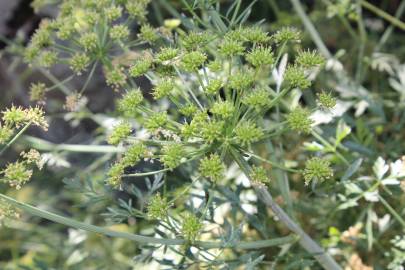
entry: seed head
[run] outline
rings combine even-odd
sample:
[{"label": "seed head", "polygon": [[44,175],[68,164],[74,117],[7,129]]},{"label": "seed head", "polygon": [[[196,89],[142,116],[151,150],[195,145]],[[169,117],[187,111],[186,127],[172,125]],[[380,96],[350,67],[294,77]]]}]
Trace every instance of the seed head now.
[{"label": "seed head", "polygon": [[314,157],[312,158],[306,162],[304,171],[303,172],[305,183],[307,186],[311,181],[316,180],[322,182],[329,179],[333,177],[333,171],[330,167],[330,162],[325,159],[323,159],[318,157]]},{"label": "seed head", "polygon": [[289,27],[285,27],[278,31],[273,35],[273,38],[276,43],[282,43],[291,41],[292,42],[300,42],[300,33],[297,29]]},{"label": "seed head", "polygon": [[143,75],[151,69],[153,61],[147,57],[148,58],[146,58],[139,60],[138,60],[130,67],[129,72],[130,76],[133,77],[138,77]]},{"label": "seed head", "polygon": [[310,87],[311,83],[307,78],[302,68],[295,65],[293,66],[289,66],[286,71],[285,74],[285,80],[289,85],[292,88],[296,88],[305,89],[309,87]]},{"label": "seed head", "polygon": [[165,112],[157,112],[159,113],[155,113],[152,115],[150,117],[145,123],[145,127],[150,131],[153,132],[160,128],[164,128],[168,120],[167,113]]},{"label": "seed head", "polygon": [[165,167],[171,169],[171,170],[177,167],[181,164],[181,159],[184,157],[185,153],[184,147],[181,144],[177,143],[173,143],[171,144],[165,145],[162,150],[162,155],[160,159],[163,163]]},{"label": "seed head", "polygon": [[260,67],[268,65],[272,65],[274,62],[274,56],[272,52],[270,47],[256,47],[250,52],[246,55],[246,60],[253,66],[257,68]]},{"label": "seed head", "polygon": [[141,143],[137,143],[132,145],[126,150],[126,151],[123,158],[122,158],[121,162],[125,167],[132,166],[133,166],[140,161],[141,157],[143,156],[146,151],[146,147]]},{"label": "seed head", "polygon": [[42,102],[45,100],[46,86],[44,83],[40,82],[36,83],[32,83],[30,86],[30,100],[33,101]]},{"label": "seed head", "polygon": [[248,94],[242,98],[242,103],[255,108],[256,111],[259,111],[265,108],[269,103],[270,99],[270,95],[268,90],[263,88],[258,88],[260,89],[256,89]]},{"label": "seed head", "polygon": [[190,72],[197,71],[201,65],[203,65],[207,58],[207,56],[203,53],[199,51],[194,51],[187,53],[182,57],[181,64],[182,68],[186,71]]},{"label": "seed head", "polygon": [[220,46],[219,51],[222,55],[229,57],[241,55],[243,55],[244,51],[245,51],[245,47],[244,47],[242,42],[231,39],[225,39]]},{"label": "seed head", "polygon": [[160,99],[169,95],[170,93],[174,88],[174,86],[175,86],[173,81],[169,79],[162,79],[153,89],[153,95],[154,99]]},{"label": "seed head", "polygon": [[13,163],[9,163],[6,167],[2,172],[4,175],[3,179],[0,181],[2,181],[17,189],[20,189],[23,185],[29,181],[32,175],[33,171],[27,167],[26,163],[18,161]]},{"label": "seed head", "polygon": [[70,68],[78,75],[81,75],[83,71],[85,71],[90,62],[90,57],[86,55],[88,54],[82,53],[75,53],[69,61]]},{"label": "seed head", "polygon": [[114,128],[107,141],[108,141],[108,143],[113,145],[117,145],[123,140],[131,134],[132,128],[131,130],[131,125],[127,122],[121,122],[121,123],[114,127]]},{"label": "seed head", "polygon": [[255,123],[248,121],[250,122],[244,122],[238,125],[235,129],[235,133],[237,141],[243,146],[249,146],[249,145],[258,141],[263,137],[263,132],[261,128],[257,127]]},{"label": "seed head", "polygon": [[289,127],[293,130],[294,130],[305,133],[310,133],[311,131],[311,126],[313,122],[310,118],[310,113],[307,109],[299,107],[297,107],[287,115],[287,122]]},{"label": "seed head", "polygon": [[129,28],[125,25],[119,24],[121,25],[115,25],[110,29],[110,33],[109,34],[111,39],[117,41],[117,40],[121,40],[121,41],[125,40],[129,37],[130,33],[130,32]]},{"label": "seed head", "polygon": [[148,24],[143,24],[140,29],[140,34],[139,32],[138,37],[142,40],[147,42],[151,44],[156,41],[159,37],[156,31],[153,27]]},{"label": "seed head", "polygon": [[181,230],[183,237],[190,242],[194,242],[196,239],[202,228],[202,224],[200,220],[193,214],[188,213],[184,216],[183,220]]},{"label": "seed head", "polygon": [[325,63],[325,59],[319,54],[315,51],[311,51],[307,50],[309,51],[300,51],[296,59],[295,60],[295,64],[302,67],[306,68],[310,68],[322,65]]},{"label": "seed head", "polygon": [[265,169],[263,167],[259,166],[253,166],[252,169],[252,171],[250,175],[250,179],[252,180],[254,184],[263,185],[269,184],[270,180]]},{"label": "seed head", "polygon": [[221,118],[225,119],[229,118],[234,115],[235,109],[235,108],[232,102],[228,101],[218,101],[214,103],[211,109],[211,112],[215,115],[219,116]]},{"label": "seed head", "polygon": [[222,179],[224,175],[225,167],[222,162],[220,158],[217,154],[212,154],[208,157],[203,158],[200,162],[199,169],[200,174],[204,177],[209,178],[211,181],[216,182]]},{"label": "seed head", "polygon": [[158,193],[152,197],[149,201],[147,208],[147,217],[153,220],[159,220],[163,219],[167,216],[168,208],[169,210],[169,205],[166,198],[161,196],[160,193]]},{"label": "seed head", "polygon": [[118,110],[123,113],[129,115],[127,116],[132,116],[136,114],[138,110],[138,105],[142,103],[143,99],[143,96],[141,91],[139,88],[135,88],[130,90],[118,101]]},{"label": "seed head", "polygon": [[329,91],[328,93],[324,91],[323,91],[319,94],[318,95],[318,102],[322,108],[327,109],[331,109],[336,106],[336,100]]}]

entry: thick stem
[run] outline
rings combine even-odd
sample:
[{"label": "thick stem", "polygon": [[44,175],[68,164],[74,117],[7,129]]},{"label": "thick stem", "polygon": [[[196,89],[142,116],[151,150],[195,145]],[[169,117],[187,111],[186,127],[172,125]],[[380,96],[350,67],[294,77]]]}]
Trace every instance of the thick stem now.
[{"label": "thick stem", "polygon": [[[308,235],[304,232],[298,224],[292,220],[280,206],[275,202],[265,186],[255,185],[254,188],[259,197],[264,204],[272,209],[274,213],[285,226],[300,237],[299,242],[302,247],[312,255],[322,265],[324,269],[331,270],[341,270],[341,268],[331,256],[321,247]],[[231,149],[230,151],[232,156],[246,176],[250,178],[251,167],[235,150]]]},{"label": "thick stem", "polygon": [[[2,199],[15,207],[25,211],[31,214],[48,220],[74,228],[112,237],[128,239],[139,243],[150,244],[173,245],[181,245],[186,244],[186,240],[182,239],[157,238],[122,232],[115,231],[105,228],[77,221],[76,220],[43,210],[25,203],[19,202],[12,198],[0,193],[0,199]],[[222,242],[202,241],[196,241],[194,245],[205,249],[218,248],[252,249],[258,249],[267,247],[283,245],[297,241],[297,236],[293,235],[289,235],[289,236],[264,240],[245,242],[239,242],[235,244],[228,245]]]}]

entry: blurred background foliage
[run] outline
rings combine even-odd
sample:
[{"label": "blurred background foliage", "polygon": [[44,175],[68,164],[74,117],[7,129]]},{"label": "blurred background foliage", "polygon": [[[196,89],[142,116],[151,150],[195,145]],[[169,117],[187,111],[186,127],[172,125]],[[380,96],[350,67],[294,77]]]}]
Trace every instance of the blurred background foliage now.
[{"label": "blurred background foliage", "polygon": [[[380,156],[394,160],[404,155],[405,143],[405,112],[404,108],[405,94],[405,40],[404,29],[392,26],[392,22],[364,7],[360,11],[356,1],[344,0],[308,0],[299,1],[307,17],[313,24],[322,42],[331,55],[326,68],[335,72],[323,72],[317,77],[314,88],[333,90],[333,94],[348,105],[343,119],[353,129],[345,146],[367,157],[365,162],[372,163]],[[19,191],[9,190],[4,186],[0,186],[1,192],[6,193],[24,202],[34,202],[39,207],[92,223],[102,223],[105,217],[111,220],[119,219],[123,207],[119,204],[132,198],[137,205],[142,204],[142,193],[148,189],[144,184],[137,184],[131,192],[111,191],[103,185],[109,162],[116,153],[95,153],[69,149],[69,145],[76,144],[86,145],[101,143],[105,140],[104,135],[114,113],[114,99],[118,94],[105,85],[99,69],[86,91],[83,109],[72,112],[65,112],[66,97],[60,92],[53,91],[48,94],[45,107],[50,124],[49,132],[45,132],[32,128],[0,160],[1,168],[10,160],[14,160],[22,149],[31,146],[47,153],[52,164],[45,170],[35,173],[31,182]],[[136,243],[121,239],[114,239],[92,234],[88,234],[34,217],[22,214],[21,219],[10,221],[0,229],[0,269],[142,269],[133,258],[141,251]],[[50,85],[66,77],[67,67],[55,65],[51,72],[27,66],[15,52],[19,48],[11,45],[10,40],[25,45],[42,19],[54,17],[58,11],[55,5],[35,13],[32,7],[37,1],[22,0],[18,1],[0,1],[2,49],[0,63],[1,109],[11,104],[27,106],[31,104],[28,90],[32,82],[40,81]],[[309,233],[323,231],[324,235],[317,236],[326,245],[331,245],[345,231],[360,237],[356,224],[368,219],[362,209],[354,208],[339,212],[330,210],[335,206],[322,196],[314,196],[299,180],[293,178],[290,183],[296,209],[305,231]],[[299,47],[317,49],[322,53],[311,32],[303,24],[303,18],[299,16],[293,1],[277,0],[259,0],[255,1],[241,1],[241,10],[252,8],[247,23],[261,22],[268,31],[272,33],[284,26],[294,26],[303,32],[303,40]],[[389,259],[384,257],[390,239],[401,232],[400,227],[392,230],[380,240],[374,235],[376,249],[369,250],[365,241],[358,241],[344,248],[350,270],[383,269]],[[149,7],[148,19],[153,26],[160,26],[167,19],[180,17],[182,13],[191,15],[181,1],[153,0]],[[276,249],[268,249],[267,261],[279,260],[275,269],[316,269],[311,258],[296,247],[292,253],[276,253]],[[405,0],[374,0],[368,2],[404,22]],[[131,232],[143,232],[142,220],[127,218],[124,212],[124,223],[113,225],[115,230]],[[288,146],[289,160],[295,160],[294,149],[303,144],[294,137]],[[167,176],[179,187],[186,176],[175,170]],[[365,207],[380,217],[385,211],[382,207],[367,203]],[[308,104],[315,103],[315,92],[304,92],[304,99]],[[78,77],[68,83],[69,89],[77,89],[82,83],[82,78]],[[397,193],[395,205],[405,205],[403,193]],[[223,11],[232,5],[233,1],[222,0]],[[141,79],[140,84],[146,93],[151,86]],[[269,230],[283,231],[282,227]],[[143,266],[149,270],[155,266]]]}]

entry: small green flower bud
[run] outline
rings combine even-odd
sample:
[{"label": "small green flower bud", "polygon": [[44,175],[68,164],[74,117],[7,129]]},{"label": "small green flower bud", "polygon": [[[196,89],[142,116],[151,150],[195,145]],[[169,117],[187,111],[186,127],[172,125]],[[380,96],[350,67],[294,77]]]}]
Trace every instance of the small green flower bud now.
[{"label": "small green flower bud", "polygon": [[28,45],[24,50],[23,52],[24,60],[27,63],[32,64],[32,63],[39,54],[40,53],[40,49],[35,45]]},{"label": "small green flower bud", "polygon": [[2,172],[5,176],[0,180],[6,183],[12,187],[15,187],[16,189],[20,189],[23,185],[29,181],[32,175],[33,171],[27,168],[25,163],[17,161],[13,163],[9,163],[6,167]]},{"label": "small green flower bud", "polygon": [[56,52],[54,51],[44,51],[39,55],[38,60],[38,65],[45,68],[49,68],[55,64],[58,58],[58,56]]},{"label": "small green flower bud", "polygon": [[129,28],[125,25],[119,24],[121,25],[115,25],[110,29],[110,33],[109,34],[111,39],[116,41],[119,40],[125,40],[129,37],[130,33],[130,32]]},{"label": "small green flower bud", "polygon": [[173,143],[171,144],[165,145],[162,150],[162,155],[160,159],[166,168],[168,168],[172,170],[177,167],[181,164],[181,159],[184,157],[185,153],[184,147],[181,144],[177,143]]},{"label": "small green flower bud", "polygon": [[147,8],[148,1],[128,1],[125,6],[129,15],[134,18],[138,20],[138,21],[142,21],[142,22],[146,20]]},{"label": "small green flower bud", "polygon": [[233,104],[229,101],[218,101],[214,103],[211,109],[211,111],[213,114],[225,119],[232,117],[234,112],[235,112],[235,108]]},{"label": "small green flower bud", "polygon": [[134,65],[131,66],[129,70],[129,75],[132,77],[138,77],[143,75],[151,69],[152,65],[152,60],[148,58],[144,58],[146,59],[137,60]]},{"label": "small green flower bud", "polygon": [[265,185],[269,183],[270,181],[270,180],[265,169],[263,167],[253,166],[252,169],[252,171],[250,175],[250,178],[253,183],[253,184],[260,185]]},{"label": "small green flower bud", "polygon": [[138,106],[143,100],[143,96],[141,90],[138,88],[134,88],[136,89],[132,89],[125,94],[118,102],[118,110],[123,113],[127,114],[129,116],[134,116],[137,112]]},{"label": "small green flower bud", "polygon": [[125,167],[122,163],[118,162],[116,162],[110,169],[108,172],[109,179],[108,177],[107,183],[114,188],[119,188],[119,187],[121,184],[122,176],[124,173]]},{"label": "small green flower bud", "polygon": [[177,56],[178,56],[178,49],[174,48],[167,47],[163,48],[162,48],[159,53],[155,56],[157,61],[161,63],[164,62],[171,60]]},{"label": "small green flower bud", "polygon": [[197,71],[201,65],[203,65],[207,58],[207,57],[205,54],[198,51],[194,51],[187,53],[182,57],[181,64],[182,68],[186,71],[190,72]]},{"label": "small green flower bud", "polygon": [[162,79],[153,89],[153,95],[154,99],[160,99],[169,95],[172,90],[173,90],[175,85],[173,81],[168,79]]},{"label": "small green flower bud", "polygon": [[42,102],[45,100],[46,86],[44,83],[38,82],[40,83],[32,83],[30,86],[30,100],[33,101],[38,101]]},{"label": "small green flower bud", "polygon": [[220,158],[217,154],[211,154],[210,157],[206,157],[201,160],[200,163],[199,167],[199,171],[202,176],[210,179],[211,181],[216,182],[222,179],[224,176],[225,167]]},{"label": "small green flower bud", "polygon": [[179,109],[179,112],[184,115],[189,117],[195,114],[198,110],[198,108],[193,104],[189,104]]},{"label": "small green flower bud", "polygon": [[84,18],[83,19],[84,21],[87,25],[87,27],[93,27],[97,24],[96,23],[100,21],[100,16],[103,14],[101,14],[96,11],[86,10],[86,13]]},{"label": "small green flower bud", "polygon": [[228,86],[232,89],[240,91],[246,90],[252,86],[254,82],[254,74],[249,70],[239,70],[230,78]]},{"label": "small green flower bud", "polygon": [[220,139],[223,135],[224,123],[223,121],[207,121],[209,122],[202,123],[200,128],[201,135],[204,140],[208,143],[212,143],[216,140]]},{"label": "small green flower bud", "polygon": [[246,55],[246,60],[253,66],[257,68],[263,66],[268,65],[272,65],[274,62],[274,57],[272,52],[270,48],[262,47],[256,47],[256,48],[252,50],[249,54]]},{"label": "small green flower bud", "polygon": [[220,90],[223,85],[223,84],[222,80],[218,79],[212,79],[214,80],[210,80],[209,84],[207,85],[205,90],[207,94],[212,95],[213,95],[217,94],[219,90]]},{"label": "small green flower bud", "polygon": [[307,50],[309,51],[300,51],[296,59],[295,60],[295,64],[304,68],[310,68],[322,65],[326,62],[325,61],[324,57],[323,57],[315,51],[311,51]]},{"label": "small green flower bud", "polygon": [[306,162],[304,171],[303,172],[306,186],[307,185],[312,181],[314,180],[322,182],[329,179],[333,177],[333,171],[330,167],[330,163],[328,160],[317,157],[312,158]]},{"label": "small green flower bud", "polygon": [[207,65],[207,67],[211,70],[209,71],[216,72],[220,72],[222,69],[222,62],[218,60],[213,60],[215,61],[210,61]]},{"label": "small green flower bud", "polygon": [[141,143],[136,143],[138,144],[131,145],[126,151],[123,158],[122,158],[121,162],[125,167],[132,166],[133,166],[140,161],[141,158],[144,154],[146,150],[146,147]]},{"label": "small green flower bud", "polygon": [[194,136],[198,133],[198,126],[192,123],[185,123],[181,128],[181,135],[186,139],[188,139]]},{"label": "small green flower bud", "polygon": [[155,220],[159,220],[164,219],[167,215],[169,207],[170,207],[168,202],[166,198],[161,196],[160,193],[158,193],[152,197],[149,201],[148,205],[147,206],[147,215],[149,219]]},{"label": "small green flower bud", "polygon": [[79,39],[79,44],[83,47],[85,51],[94,51],[98,46],[98,37],[96,33],[90,32],[92,33],[84,33]]},{"label": "small green flower bud", "polygon": [[119,68],[120,67],[116,67],[112,69],[107,71],[105,75],[106,79],[106,84],[115,88],[118,88],[124,86],[126,83],[127,78],[125,73],[124,73],[123,69]]},{"label": "small green flower bud", "polygon": [[16,208],[2,199],[0,199],[0,225],[6,219],[18,219],[20,216],[20,214],[18,213]]},{"label": "small green flower bud", "polygon": [[273,35],[273,39],[274,39],[276,43],[282,43],[291,41],[294,42],[300,42],[300,33],[297,29],[289,27],[285,27],[278,31]]},{"label": "small green flower bud", "polygon": [[143,24],[140,29],[140,34],[139,32],[138,37],[142,40],[147,42],[151,44],[156,41],[159,37],[156,31],[153,27],[148,24]]},{"label": "small green flower bud", "polygon": [[293,130],[294,130],[305,133],[310,133],[312,129],[311,126],[313,122],[310,118],[310,113],[307,109],[299,107],[297,107],[287,115],[287,122],[289,127]]},{"label": "small green flower bud", "polygon": [[243,146],[249,146],[249,145],[258,141],[263,137],[263,132],[261,128],[257,127],[255,123],[249,122],[244,122],[240,124],[235,128],[235,130],[236,138],[238,142],[239,143]]},{"label": "small green flower bud", "polygon": [[121,123],[114,127],[114,128],[112,132],[108,138],[108,140],[107,140],[109,144],[115,145],[119,144],[122,140],[126,139],[131,133],[132,129],[131,130],[131,125],[127,122],[121,122]]},{"label": "small green flower bud", "polygon": [[327,109],[331,109],[335,107],[336,105],[336,100],[329,91],[328,93],[327,93],[323,91],[319,94],[318,95],[318,102],[322,108]]},{"label": "small green flower bud", "polygon": [[171,65],[166,65],[162,64],[164,65],[157,65],[156,69],[155,70],[156,74],[160,76],[161,77],[174,77],[176,75],[176,71],[174,67]]},{"label": "small green flower bud", "polygon": [[48,124],[46,120],[45,119],[44,114],[45,114],[42,108],[38,107],[31,107],[29,108],[24,110],[25,118],[25,123],[30,123],[37,126],[42,128],[45,132],[48,128]]},{"label": "small green flower bud", "polygon": [[11,128],[7,126],[1,126],[0,124],[0,144],[4,144],[8,142],[14,133],[14,130]]},{"label": "small green flower bud", "polygon": [[33,35],[30,42],[33,46],[37,46],[38,48],[42,48],[48,46],[52,44],[51,33],[50,29],[45,25],[47,24],[41,24],[40,26]]},{"label": "small green flower bud", "polygon": [[230,40],[237,41],[242,43],[245,41],[246,41],[245,35],[246,33],[246,28],[240,27],[240,28],[229,31],[225,34],[225,38],[226,40]]},{"label": "small green flower bud", "polygon": [[198,32],[192,31],[181,37],[181,43],[185,49],[190,51],[198,49],[202,49],[209,41],[210,38],[208,33],[206,32]]},{"label": "small green flower bud", "polygon": [[70,18],[66,18],[62,20],[56,33],[56,35],[59,39],[63,40],[67,40],[72,37],[73,33],[76,31],[74,24],[75,24],[74,19]]},{"label": "small green flower bud", "polygon": [[252,92],[248,93],[247,95],[242,98],[242,103],[249,106],[254,107],[256,111],[259,111],[266,107],[269,103],[270,99],[270,95],[268,90],[263,88],[259,88],[261,89],[256,89]]},{"label": "small green flower bud", "polygon": [[203,226],[200,220],[193,214],[188,213],[184,216],[182,224],[181,231],[182,234],[185,239],[192,243],[195,241]]},{"label": "small green flower bud", "polygon": [[168,121],[168,117],[166,112],[157,112],[159,113],[155,113],[148,119],[147,120],[145,124],[145,127],[152,132],[153,132],[160,128],[164,128],[164,127]]},{"label": "small green flower bud", "polygon": [[13,126],[13,125],[17,128],[21,127],[24,123],[25,124],[27,120],[26,115],[26,110],[25,110],[21,107],[17,107],[13,105],[11,108],[7,108],[6,110],[2,112],[3,116],[3,120],[7,126]]},{"label": "small green flower bud", "polygon": [[118,19],[122,14],[122,8],[120,6],[116,6],[114,5],[109,7],[104,10],[105,14],[105,18],[109,21],[111,22]]},{"label": "small green flower bud", "polygon": [[33,164],[37,166],[39,170],[41,170],[43,166],[42,158],[40,153],[36,150],[35,149],[31,149],[27,152],[24,151],[20,153],[20,156],[23,157],[27,165],[28,164]]},{"label": "small green flower bud", "polygon": [[294,65],[295,66],[290,66],[286,69],[284,80],[288,83],[291,88],[296,88],[305,89],[309,87],[310,87],[311,83],[307,78],[305,74],[303,69],[299,67]]},{"label": "small green flower bud", "polygon": [[85,71],[90,62],[90,58],[84,53],[75,53],[69,61],[70,68],[78,75],[81,75],[83,71]]},{"label": "small green flower bud", "polygon": [[242,42],[231,39],[225,39],[220,45],[219,51],[222,55],[230,57],[239,55],[243,55],[244,51],[245,51],[245,47],[244,47]]},{"label": "small green flower bud", "polygon": [[254,43],[264,43],[268,42],[271,38],[269,37],[267,32],[263,31],[260,27],[250,27],[244,29],[244,38],[248,41]]}]

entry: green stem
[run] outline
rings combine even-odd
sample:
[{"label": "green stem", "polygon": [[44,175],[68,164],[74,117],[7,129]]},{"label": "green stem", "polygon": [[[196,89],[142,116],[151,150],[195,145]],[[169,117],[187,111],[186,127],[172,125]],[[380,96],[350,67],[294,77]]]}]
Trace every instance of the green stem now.
[{"label": "green stem", "polygon": [[93,153],[120,153],[125,151],[124,147],[119,147],[107,145],[90,145],[68,144],[55,144],[39,138],[28,136],[24,136],[25,141],[27,142],[35,148],[39,150],[46,151],[66,151],[70,152]]},{"label": "green stem", "polygon": [[58,87],[65,95],[69,95],[71,92],[69,88],[68,88],[59,80],[49,72],[46,70],[42,68],[39,68],[38,70],[53,83],[56,85],[58,85]]},{"label": "green stem", "polygon": [[[147,244],[176,245],[182,245],[188,243],[184,239],[180,239],[158,238],[145,236],[123,232],[114,231],[109,229],[81,222],[44,210],[38,208],[25,203],[20,202],[10,197],[0,193],[0,197],[10,204],[33,215],[64,225],[74,228],[83,230],[94,233],[117,238],[122,238],[140,243]],[[241,242],[227,246],[226,243],[216,242],[197,241],[193,244],[197,246],[208,249],[215,248],[224,248],[247,249],[257,249],[266,247],[277,246],[291,243],[297,240],[296,235],[292,235],[284,237],[264,240],[248,242]]]},{"label": "green stem", "polygon": [[161,173],[171,170],[167,168],[166,168],[164,169],[163,169],[155,171],[140,173],[127,174],[121,175],[124,177],[139,177],[153,175],[160,173]]},{"label": "green stem", "polygon": [[[254,188],[259,197],[266,206],[271,208],[280,221],[283,222],[286,227],[300,237],[299,242],[303,248],[313,256],[325,269],[330,270],[341,270],[341,268],[331,256],[301,229],[301,227],[293,221],[279,205],[275,202],[265,186],[261,185],[255,185]],[[230,149],[230,152],[233,158],[240,168],[249,179],[250,177],[251,167],[234,149]]]},{"label": "green stem", "polygon": [[359,19],[358,20],[358,30],[360,38],[359,41],[359,47],[356,72],[355,76],[355,80],[356,84],[358,87],[361,81],[363,68],[363,59],[365,51],[365,48],[367,40],[367,36],[365,28],[363,21],[361,5],[361,0],[358,0],[357,7],[356,9],[358,14]]},{"label": "green stem", "polygon": [[296,173],[300,171],[299,170],[288,168],[282,165],[267,159],[261,157],[255,154],[248,151],[244,151],[244,153],[249,155],[256,159],[269,164],[275,167],[285,171],[294,172]]},{"label": "green stem", "polygon": [[315,28],[314,26],[307,16],[299,0],[290,0],[291,4],[292,3],[293,7],[301,19],[305,27],[311,36],[314,42],[318,48],[321,53],[328,59],[332,58],[331,54],[323,42],[318,32]]},{"label": "green stem", "polygon": [[[394,25],[390,25],[385,31],[380,40],[374,51],[378,52],[385,43],[388,40],[394,29]],[[405,1],[402,1],[396,12],[395,17],[396,18],[400,18],[402,15],[405,9]]]},{"label": "green stem", "polygon": [[344,164],[349,165],[351,165],[350,164],[346,158],[341,154],[337,151],[336,147],[333,146],[319,134],[315,131],[312,131],[311,134],[316,138],[325,146],[337,156]]},{"label": "green stem", "polygon": [[405,30],[405,23],[401,21],[395,17],[389,14],[375,6],[371,4],[366,1],[362,0],[361,3],[362,6],[372,12],[381,17],[389,22],[393,25],[403,30]]},{"label": "green stem", "polygon": [[405,222],[403,218],[393,209],[390,205],[382,196],[378,195],[379,199],[381,202],[387,209],[395,218],[402,226],[404,229],[405,227]]}]

